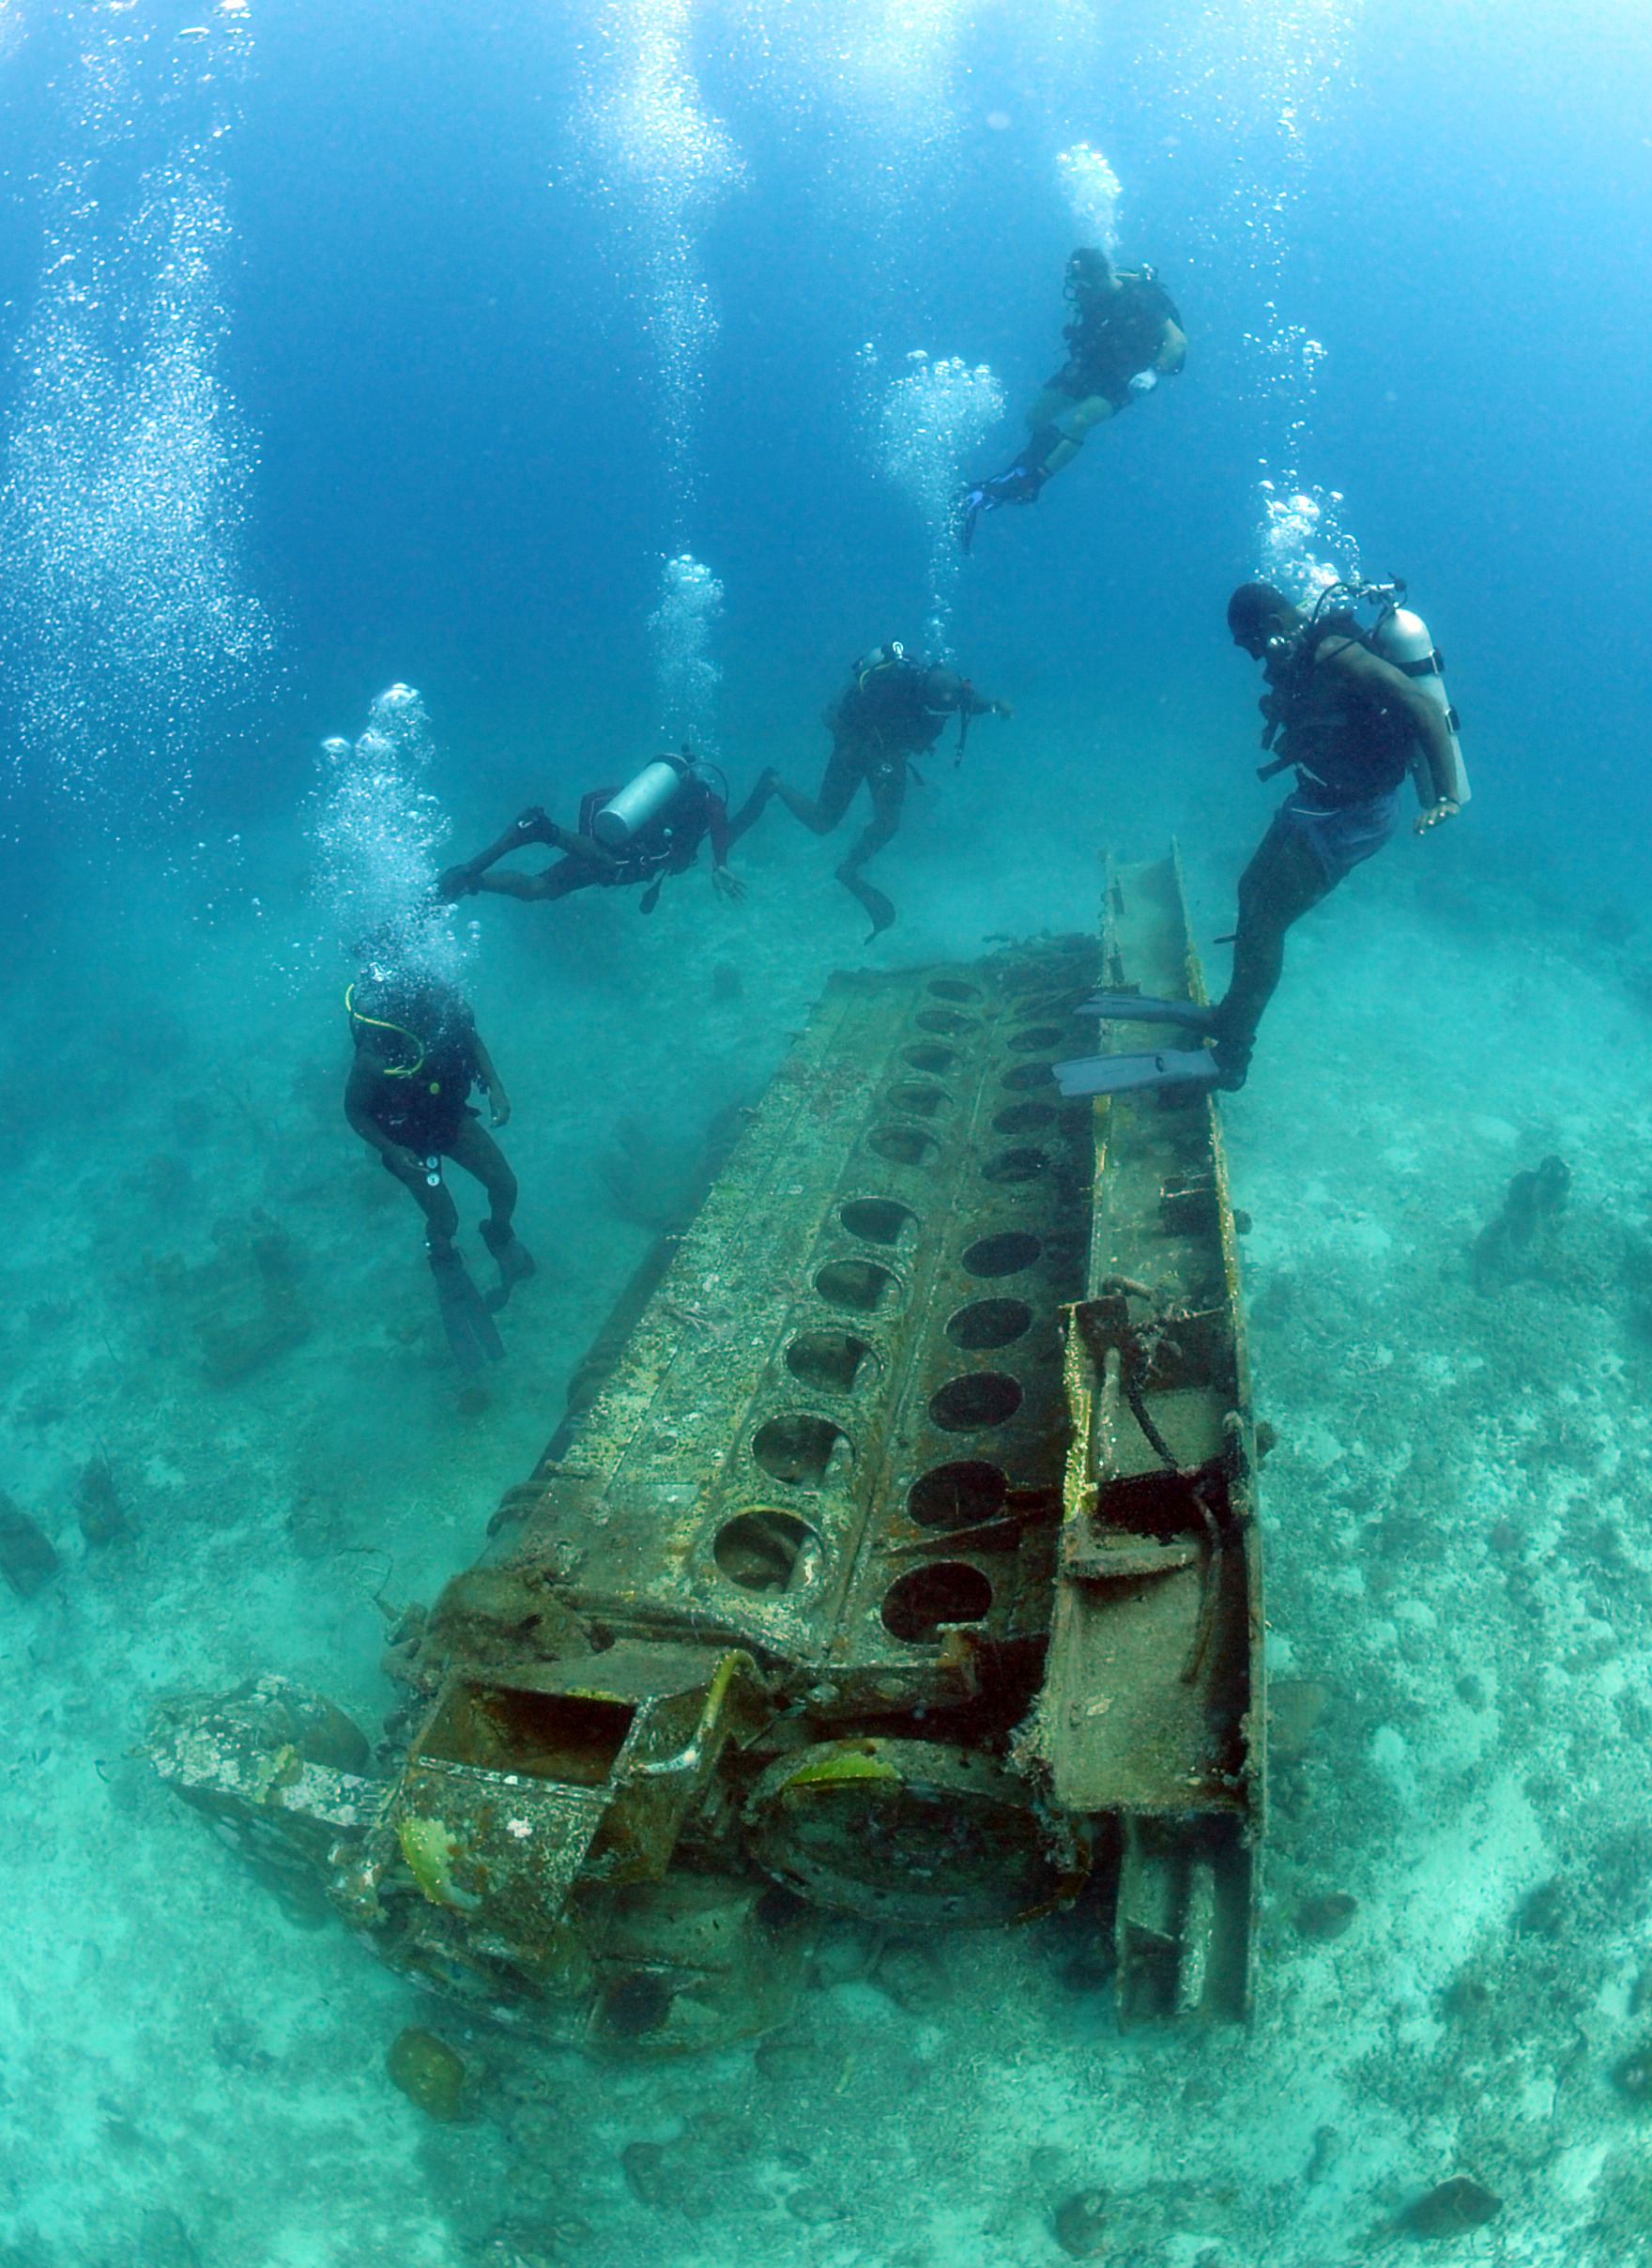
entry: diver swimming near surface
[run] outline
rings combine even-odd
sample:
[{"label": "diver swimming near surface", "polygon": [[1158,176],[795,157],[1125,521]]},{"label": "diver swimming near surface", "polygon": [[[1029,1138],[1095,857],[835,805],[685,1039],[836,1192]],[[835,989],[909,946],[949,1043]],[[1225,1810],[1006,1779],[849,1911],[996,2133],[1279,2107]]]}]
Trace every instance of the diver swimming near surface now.
[{"label": "diver swimming near surface", "polygon": [[[733,836],[727,812],[727,785],[719,768],[684,750],[655,759],[624,787],[604,786],[582,797],[576,831],[560,827],[538,805],[528,807],[497,841],[469,860],[446,869],[438,882],[439,896],[448,901],[482,891],[528,900],[559,899],[584,888],[646,885],[639,911],[652,912],[666,877],[686,872],[696,864],[702,840],[711,840],[713,888],[731,901],[744,896],[744,886],[726,863]],[[534,874],[489,871],[512,850],[537,843],[563,851],[561,861]]]},{"label": "diver swimming near surface", "polygon": [[[1307,613],[1268,584],[1252,581],[1234,590],[1226,614],[1234,643],[1265,666],[1263,750],[1278,752],[1257,774],[1262,780],[1293,767],[1297,782],[1240,877],[1231,979],[1222,1001],[1213,1006],[1111,993],[1097,996],[1089,1008],[1108,1019],[1176,1025],[1212,1046],[1091,1058],[1056,1067],[1067,1094],[1119,1092],[1196,1083],[1235,1090],[1245,1083],[1260,1020],[1282,973],[1285,935],[1293,923],[1386,843],[1400,823],[1400,789],[1410,773],[1421,805],[1413,831],[1423,835],[1458,814],[1471,794],[1439,657],[1424,622],[1400,604],[1405,585],[1332,586]],[[1372,628],[1362,629],[1354,607],[1369,600],[1381,609]]]},{"label": "diver swimming near surface", "polygon": [[812,801],[784,782],[772,769],[765,770],[751,796],[730,823],[730,839],[739,839],[776,794],[799,821],[818,835],[834,832],[863,784],[871,801],[871,816],[835,876],[864,908],[873,922],[868,942],[897,918],[890,899],[861,879],[861,868],[894,837],[900,822],[909,771],[918,777],[910,759],[934,745],[950,716],[958,717],[958,761],[962,757],[971,719],[980,714],[1012,715],[1009,703],[979,696],[968,680],[949,667],[908,656],[903,644],[894,641],[873,649],[852,665],[851,682],[825,712],[822,719],[833,735],[833,747],[818,794]]},{"label": "diver swimming near surface", "polygon": [[[430,1264],[450,1347],[461,1369],[471,1375],[505,1353],[493,1317],[517,1283],[535,1274],[535,1264],[511,1226],[519,1188],[509,1163],[467,1101],[473,1084],[488,1094],[492,1126],[507,1125],[512,1106],[465,1000],[453,987],[417,967],[375,963],[362,972],[346,990],[345,1003],[356,1050],[344,1095],[345,1119],[413,1197],[425,1218]],[[497,1265],[499,1285],[483,1300],[455,1246],[459,1213],[441,1172],[446,1157],[482,1182],[491,1208],[479,1232]]]},{"label": "diver swimming near surface", "polygon": [[959,538],[969,551],[980,514],[1006,505],[1033,503],[1047,482],[1078,455],[1091,428],[1114,417],[1185,367],[1187,342],[1178,310],[1151,268],[1117,269],[1104,251],[1082,245],[1070,253],[1065,271],[1064,295],[1074,307],[1074,319],[1063,329],[1069,358],[1025,411],[1031,437],[1010,467],[968,488],[959,504]]}]

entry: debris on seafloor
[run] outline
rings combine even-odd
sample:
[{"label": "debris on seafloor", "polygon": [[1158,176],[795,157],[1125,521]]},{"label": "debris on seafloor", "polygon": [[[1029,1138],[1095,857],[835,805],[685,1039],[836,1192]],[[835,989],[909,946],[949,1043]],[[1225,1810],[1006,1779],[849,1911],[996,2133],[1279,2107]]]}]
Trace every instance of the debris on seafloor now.
[{"label": "debris on seafloor", "polygon": [[79,1525],[87,1543],[97,1545],[129,1538],[135,1532],[115,1488],[110,1460],[101,1452],[85,1465],[79,1480],[76,1498]]},{"label": "debris on seafloor", "polygon": [[1652,2106],[1652,2040],[1644,2042],[1613,2067],[1611,2077],[1618,2092],[1636,2106]]},{"label": "debris on seafloor", "polygon": [[1081,2260],[1101,2258],[1109,2247],[1106,2192],[1099,2190],[1087,2190],[1069,2197],[1054,2213],[1053,2227],[1057,2243],[1069,2257]]},{"label": "debris on seafloor", "polygon": [[1298,1907],[1293,1918],[1293,1925],[1298,1935],[1322,1941],[1333,1940],[1344,1935],[1351,1926],[1358,1910],[1358,1901],[1348,1893],[1333,1893],[1306,1900]]},{"label": "debris on seafloor", "polygon": [[437,2037],[422,2028],[409,2027],[401,2031],[387,2052],[385,2069],[392,2083],[433,2121],[445,2122],[456,2121],[464,2115],[464,2092],[467,2076],[465,2061]]},{"label": "debris on seafloor", "polygon": [[19,1508],[10,1497],[0,1491],[0,1571],[19,1597],[31,1598],[60,1568],[58,1553],[38,1525]]},{"label": "debris on seafloor", "polygon": [[1571,1183],[1571,1171],[1563,1159],[1553,1155],[1543,1159],[1537,1168],[1516,1173],[1509,1183],[1501,1211],[1480,1233],[1472,1250],[1475,1290],[1485,1294],[1512,1272],[1516,1258],[1526,1250],[1539,1226],[1564,1209]]},{"label": "debris on seafloor", "polygon": [[1427,2239],[1444,2239],[1465,2233],[1488,2224],[1502,2209],[1502,2199],[1473,2177],[1459,2173],[1440,2184],[1409,2205],[1400,2216],[1398,2227],[1413,2236]]}]

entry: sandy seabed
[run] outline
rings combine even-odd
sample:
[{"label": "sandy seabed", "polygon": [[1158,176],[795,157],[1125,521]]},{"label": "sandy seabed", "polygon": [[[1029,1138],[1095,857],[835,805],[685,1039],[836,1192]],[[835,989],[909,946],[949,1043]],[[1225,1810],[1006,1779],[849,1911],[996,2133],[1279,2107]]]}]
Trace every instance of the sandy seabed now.
[{"label": "sandy seabed", "polygon": [[[1162,814],[1072,809],[1058,844],[1022,829],[985,848],[957,798],[921,807],[876,871],[904,916],[871,953],[830,867],[841,851],[773,820],[740,852],[752,896],[725,909],[702,871],[670,885],[650,922],[618,893],[543,909],[484,901],[468,988],[516,1108],[506,1138],[541,1272],[502,1318],[511,1358],[467,1415],[441,1341],[413,1210],[342,1124],[344,968],[311,950],[297,838],[249,842],[233,866],[99,895],[96,926],[68,910],[24,960],[8,1018],[15,1125],[0,1343],[6,1491],[53,1536],[63,1572],[29,1601],[0,1594],[0,1819],[8,1925],[0,1959],[0,2268],[444,2268],[662,2260],[676,2268],[1054,2268],[1053,2209],[1077,2190],[1105,2191],[1106,2259],[1121,2268],[1338,2268],[1414,2247],[1394,2219],[1437,2182],[1468,2173],[1503,2201],[1451,2259],[1575,2268],[1652,2260],[1652,2116],[1614,2077],[1652,2035],[1652,1093],[1632,933],[1588,907],[1540,906],[1470,837],[1390,850],[1300,927],[1247,1090],[1223,1105],[1240,1206],[1258,1410],[1279,1433],[1263,1474],[1276,1739],[1260,2007],[1248,2031],[1116,2030],[1105,1979],[1070,1925],[877,1948],[840,1931],[792,2029],[698,2065],[621,2070],[522,2048],[423,2000],[332,1926],[301,1928],[131,1755],[156,1696],[282,1669],[377,1724],[385,1606],[429,1597],[477,1552],[490,1508],[543,1448],[573,1369],[650,1236],[614,1208],[680,1170],[717,1110],[758,1093],[831,967],[977,954],[988,937],[1090,927],[1109,821],[1137,856],[1163,849]],[[483,2069],[468,2123],[432,2125],[385,2076],[388,2042],[419,2021],[446,2032]],[[1573,1170],[1567,1210],[1476,1280],[1472,1250],[1514,1174],[1553,1153]],[[132,1536],[88,1545],[75,1517],[80,1475],[104,1457]],[[1238,838],[1190,859],[1201,934],[1229,927]],[[621,2153],[659,2143],[648,2203]]]}]

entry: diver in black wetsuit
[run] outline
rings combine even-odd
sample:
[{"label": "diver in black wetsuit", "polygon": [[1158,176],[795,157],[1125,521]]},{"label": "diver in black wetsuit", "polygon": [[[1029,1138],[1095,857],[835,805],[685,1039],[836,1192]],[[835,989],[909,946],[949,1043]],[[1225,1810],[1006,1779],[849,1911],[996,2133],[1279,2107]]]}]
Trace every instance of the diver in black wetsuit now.
[{"label": "diver in black wetsuit", "polygon": [[868,942],[897,918],[891,900],[861,879],[860,869],[893,837],[899,825],[911,758],[932,747],[951,716],[958,717],[960,760],[971,719],[980,714],[1012,715],[1008,703],[981,697],[955,669],[908,657],[900,642],[875,648],[853,666],[853,681],[823,714],[834,742],[817,797],[808,799],[766,769],[747,803],[729,823],[731,839],[739,839],[776,793],[798,820],[818,835],[834,832],[863,784],[871,799],[871,816],[835,876],[866,910],[873,925]]},{"label": "diver in black wetsuit", "polygon": [[1063,290],[1076,314],[1063,331],[1069,357],[1025,412],[1032,437],[1012,467],[967,490],[960,506],[959,538],[968,551],[980,514],[1004,505],[1033,503],[1048,480],[1074,460],[1092,427],[1117,415],[1156,386],[1160,377],[1179,375],[1185,362],[1186,340],[1178,310],[1151,269],[1116,270],[1106,253],[1094,247],[1078,247],[1068,259]]},{"label": "diver in black wetsuit", "polygon": [[1390,838],[1400,823],[1400,791],[1420,746],[1432,794],[1413,823],[1424,835],[1457,814],[1457,759],[1446,714],[1410,677],[1376,652],[1350,612],[1308,615],[1270,585],[1251,582],[1233,591],[1227,620],[1235,644],[1265,664],[1264,747],[1278,749],[1267,772],[1294,767],[1298,785],[1279,810],[1240,879],[1232,973],[1228,990],[1208,1019],[1221,1086],[1232,1089],[1244,1084],[1259,1022],[1281,975],[1285,935],[1292,925]]},{"label": "diver in black wetsuit", "polygon": [[[710,837],[712,855],[711,881],[719,895],[736,901],[744,896],[744,886],[727,866],[730,840],[727,784],[719,769],[686,751],[660,757],[625,787],[605,786],[588,792],[581,801],[576,832],[560,827],[539,806],[528,806],[497,841],[471,859],[444,871],[437,884],[440,896],[448,901],[479,892],[509,896],[524,901],[558,900],[584,888],[646,885],[639,911],[652,912],[665,877],[685,872],[696,863],[700,843]],[[560,861],[536,874],[488,871],[512,850],[543,843],[565,852]]]},{"label": "diver in black wetsuit", "polygon": [[[506,1158],[467,1102],[473,1084],[487,1093],[494,1127],[509,1123],[510,1101],[464,998],[451,986],[419,969],[377,964],[364,971],[346,991],[345,1002],[356,1050],[344,1095],[345,1119],[418,1203],[426,1221],[429,1257],[449,1342],[461,1368],[471,1373],[504,1352],[492,1318],[516,1284],[535,1273],[535,1264],[511,1227],[519,1188]],[[453,1242],[459,1224],[457,1207],[441,1173],[445,1157],[482,1182],[491,1204],[479,1232],[498,1266],[499,1287],[482,1301]]]}]

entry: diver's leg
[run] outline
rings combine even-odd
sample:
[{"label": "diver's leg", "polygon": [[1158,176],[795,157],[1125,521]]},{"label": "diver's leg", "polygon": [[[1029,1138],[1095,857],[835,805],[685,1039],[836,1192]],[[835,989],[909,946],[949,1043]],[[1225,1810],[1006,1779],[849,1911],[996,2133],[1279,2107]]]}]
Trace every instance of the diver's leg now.
[{"label": "diver's leg", "polygon": [[1058,424],[1052,420],[1058,437],[1039,460],[1037,468],[1045,481],[1066,467],[1078,454],[1090,429],[1115,415],[1114,405],[1105,396],[1094,395],[1069,406]]},{"label": "diver's leg", "polygon": [[497,1142],[476,1118],[467,1116],[446,1149],[446,1155],[482,1184],[489,1198],[491,1222],[501,1228],[509,1226],[518,1199],[518,1183],[511,1166]]},{"label": "diver's leg", "polygon": [[1329,893],[1334,884],[1311,841],[1281,811],[1241,876],[1231,980],[1213,1017],[1213,1034],[1225,1085],[1243,1084],[1260,1020],[1282,973],[1285,935],[1292,925]]},{"label": "diver's leg", "polygon": [[895,921],[895,910],[888,897],[861,879],[861,868],[885,846],[897,831],[905,800],[906,768],[904,761],[884,775],[869,781],[873,805],[872,815],[849,854],[836,870],[836,878],[865,909],[873,924],[868,942]]},{"label": "diver's leg", "polygon": [[771,768],[765,768],[748,796],[728,820],[727,841],[730,846],[753,827],[762,816],[779,786],[779,775]]},{"label": "diver's leg", "polygon": [[497,841],[473,858],[445,870],[438,880],[437,890],[442,898],[450,901],[485,888],[503,895],[522,896],[523,892],[500,886],[505,878],[485,879],[488,869],[514,850],[537,844],[561,850],[568,857],[589,866],[600,879],[600,870],[612,863],[608,853],[591,838],[560,827],[539,806],[528,806]]},{"label": "diver's leg", "polygon": [[430,1185],[426,1170],[414,1174],[381,1154],[384,1168],[407,1189],[424,1216],[428,1247],[434,1259],[451,1253],[459,1224],[456,1205],[443,1180],[438,1177],[434,1187]]},{"label": "diver's leg", "polygon": [[866,753],[856,742],[836,739],[817,797],[811,801],[776,777],[773,789],[793,816],[809,830],[823,836],[836,828],[865,774]]},{"label": "diver's leg", "polygon": [[450,1146],[447,1155],[482,1183],[490,1200],[490,1217],[480,1224],[480,1235],[497,1263],[500,1282],[486,1297],[487,1308],[495,1312],[507,1303],[513,1286],[536,1274],[536,1261],[516,1236],[512,1224],[518,1195],[517,1179],[498,1145],[476,1119],[467,1117]]},{"label": "diver's leg", "polygon": [[591,864],[571,855],[533,876],[510,869],[481,876],[474,884],[476,892],[507,896],[522,901],[556,900],[603,881],[602,871]]}]

